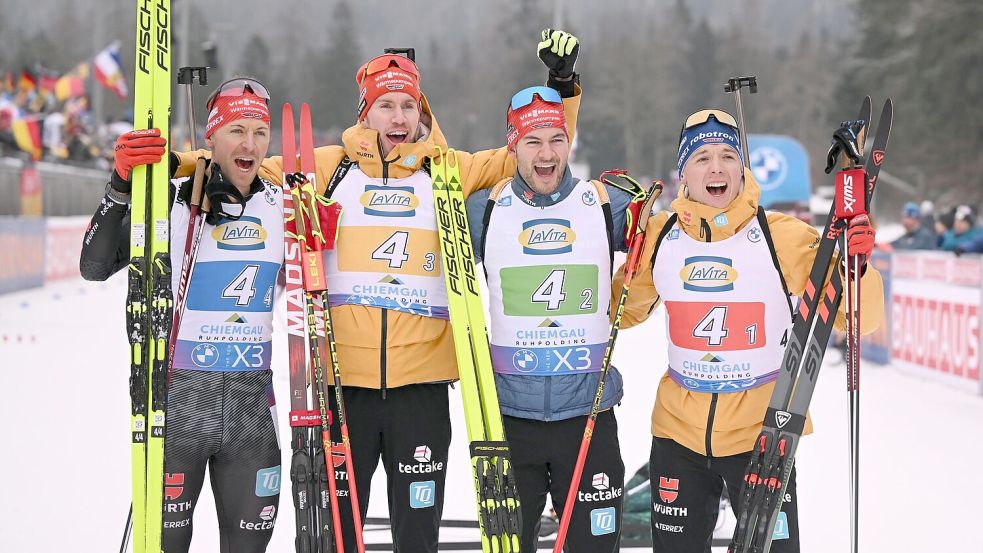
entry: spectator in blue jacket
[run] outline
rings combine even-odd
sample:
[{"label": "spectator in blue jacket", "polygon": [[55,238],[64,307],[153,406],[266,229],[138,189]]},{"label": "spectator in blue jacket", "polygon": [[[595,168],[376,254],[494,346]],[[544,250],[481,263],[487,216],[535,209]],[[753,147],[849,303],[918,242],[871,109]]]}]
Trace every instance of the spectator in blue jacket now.
[{"label": "spectator in blue jacket", "polygon": [[955,209],[953,227],[942,236],[941,249],[948,251],[953,251],[958,247],[965,249],[966,245],[974,241],[981,235],[980,230],[975,225],[975,214],[972,208],[967,205],[960,205]]},{"label": "spectator in blue jacket", "polygon": [[891,243],[893,249],[900,250],[933,250],[937,248],[937,237],[933,230],[927,227],[923,224],[920,210],[918,205],[913,202],[908,202],[903,207],[901,221],[906,233]]}]

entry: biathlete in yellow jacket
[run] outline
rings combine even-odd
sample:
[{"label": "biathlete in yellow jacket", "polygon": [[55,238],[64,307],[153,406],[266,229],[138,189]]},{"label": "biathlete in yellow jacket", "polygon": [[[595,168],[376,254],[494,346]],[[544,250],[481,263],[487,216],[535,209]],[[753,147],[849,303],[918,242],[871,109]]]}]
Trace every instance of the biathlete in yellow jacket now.
[{"label": "biathlete in yellow jacket", "polygon": [[[458,378],[444,277],[442,273],[431,180],[428,174],[430,157],[449,147],[421,87],[421,73],[413,61],[400,55],[382,55],[359,67],[355,77],[359,92],[357,122],[343,133],[343,145],[316,148],[318,192],[339,201],[344,208],[337,243],[326,263],[326,278],[345,397],[354,468],[363,521],[369,504],[370,483],[381,456],[387,476],[387,491],[394,543],[399,551],[432,552],[437,548],[451,430],[448,403],[448,385]],[[575,45],[577,39],[562,31],[546,30],[539,45],[539,55],[550,70],[548,85],[560,92],[572,135],[580,103],[580,92],[575,73],[565,76],[556,72],[573,65],[577,52],[556,47],[559,43]],[[464,195],[491,186],[515,173],[516,162],[504,147],[474,153],[458,152]],[[343,465],[336,468],[346,548],[355,550],[354,528],[347,504],[347,472]],[[259,175],[278,184],[282,177],[282,158],[276,157],[263,161]],[[189,171],[197,154],[180,154],[181,176]],[[332,438],[341,441],[336,426]]]},{"label": "biathlete in yellow jacket", "polygon": [[[714,528],[719,498],[725,484],[733,497],[740,489],[754,440],[758,436],[783,356],[792,321],[791,295],[802,297],[819,243],[819,234],[813,227],[789,215],[765,211],[758,205],[760,190],[751,172],[743,167],[738,129],[734,118],[723,111],[703,110],[689,116],[681,133],[677,164],[682,187],[668,210],[649,217],[640,266],[632,284],[623,319],[624,328],[641,323],[661,301],[666,307],[669,368],[660,381],[650,427],[653,437],[650,458],[653,546],[655,551],[691,552],[706,550]],[[881,275],[870,265],[861,278],[863,313],[861,333],[874,331],[884,318]],[[795,474],[793,470],[782,509],[787,522],[785,538],[773,541],[773,553],[799,552]],[[847,231],[850,251],[868,255],[874,244],[874,230],[865,219],[853,221]],[[835,327],[845,328],[844,303],[836,316]],[[623,267],[613,282],[621,283]]]}]

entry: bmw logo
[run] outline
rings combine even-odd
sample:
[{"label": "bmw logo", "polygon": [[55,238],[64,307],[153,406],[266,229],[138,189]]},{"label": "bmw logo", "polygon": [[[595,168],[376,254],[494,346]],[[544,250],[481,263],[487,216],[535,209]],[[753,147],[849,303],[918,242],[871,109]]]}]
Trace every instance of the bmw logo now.
[{"label": "bmw logo", "polygon": [[788,170],[788,163],[784,154],[775,148],[767,147],[754,148],[750,155],[750,167],[755,179],[763,190],[772,190],[779,187],[785,180]]},{"label": "bmw logo", "polygon": [[208,368],[213,366],[219,361],[219,353],[217,347],[211,344],[205,343],[200,343],[191,351],[191,361],[197,366],[203,368]]},{"label": "bmw logo", "polygon": [[538,358],[533,350],[521,349],[514,353],[513,358],[513,365],[519,372],[532,372],[538,367]]}]

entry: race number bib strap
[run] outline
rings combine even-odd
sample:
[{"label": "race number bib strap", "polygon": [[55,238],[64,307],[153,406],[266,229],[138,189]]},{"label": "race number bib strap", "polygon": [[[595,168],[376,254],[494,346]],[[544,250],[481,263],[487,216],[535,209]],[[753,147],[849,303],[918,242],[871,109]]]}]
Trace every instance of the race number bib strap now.
[{"label": "race number bib strap", "polygon": [[513,374],[531,376],[548,376],[578,374],[600,371],[606,343],[568,347],[530,347],[526,348],[491,345],[491,354],[495,372],[501,374]]},{"label": "race number bib strap", "polygon": [[[777,370],[758,377],[749,376],[749,363],[728,363],[708,353],[706,360],[683,362],[681,370],[670,367],[668,373],[671,379],[682,387],[695,392],[712,393],[731,393],[744,391],[758,387],[776,380],[778,374]],[[699,374],[701,377],[687,376],[689,374]]]}]

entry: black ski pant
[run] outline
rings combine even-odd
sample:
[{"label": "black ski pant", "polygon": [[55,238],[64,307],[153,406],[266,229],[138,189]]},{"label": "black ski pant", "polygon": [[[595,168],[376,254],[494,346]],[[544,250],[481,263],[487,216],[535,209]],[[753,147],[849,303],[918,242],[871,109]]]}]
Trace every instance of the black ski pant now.
[{"label": "black ski pant", "polygon": [[[654,437],[650,457],[650,482],[652,497],[652,519],[653,551],[657,553],[710,553],[713,533],[718,513],[719,501],[725,485],[728,490],[733,509],[737,509],[736,503],[750,458],[750,452],[724,457],[707,457],[692,451],[670,439]],[[796,486],[796,472],[793,466],[771,548],[772,553],[799,553]]]},{"label": "black ski pant", "polygon": [[221,372],[174,369],[168,396],[165,443],[165,477],[162,546],[169,553],[186,553],[190,548],[193,526],[193,513],[202,488],[207,464],[217,511],[221,553],[264,553],[269,542],[276,522],[281,480],[280,451],[276,427],[271,371]]},{"label": "black ski pant", "polygon": [[[364,523],[368,507],[372,478],[381,458],[387,477],[387,498],[395,553],[429,553],[438,551],[439,524],[442,514],[448,453],[451,437],[451,429],[448,401],[448,384],[417,384],[384,390],[344,386],[343,391],[361,516]],[[345,551],[356,552],[356,546],[349,492],[347,466],[335,467]],[[332,440],[341,443],[340,427],[336,420],[332,427]],[[330,405],[334,412],[334,392],[332,387]]]},{"label": "black ski pant", "polygon": [[[539,523],[549,493],[556,511],[561,517],[588,418],[583,416],[557,421],[542,421],[505,416],[504,421],[521,508],[522,521],[521,552],[530,553],[537,551]],[[624,465],[620,452],[617,422],[612,409],[599,413],[580,482],[566,541],[567,553],[603,553],[619,551],[624,494]]]}]

